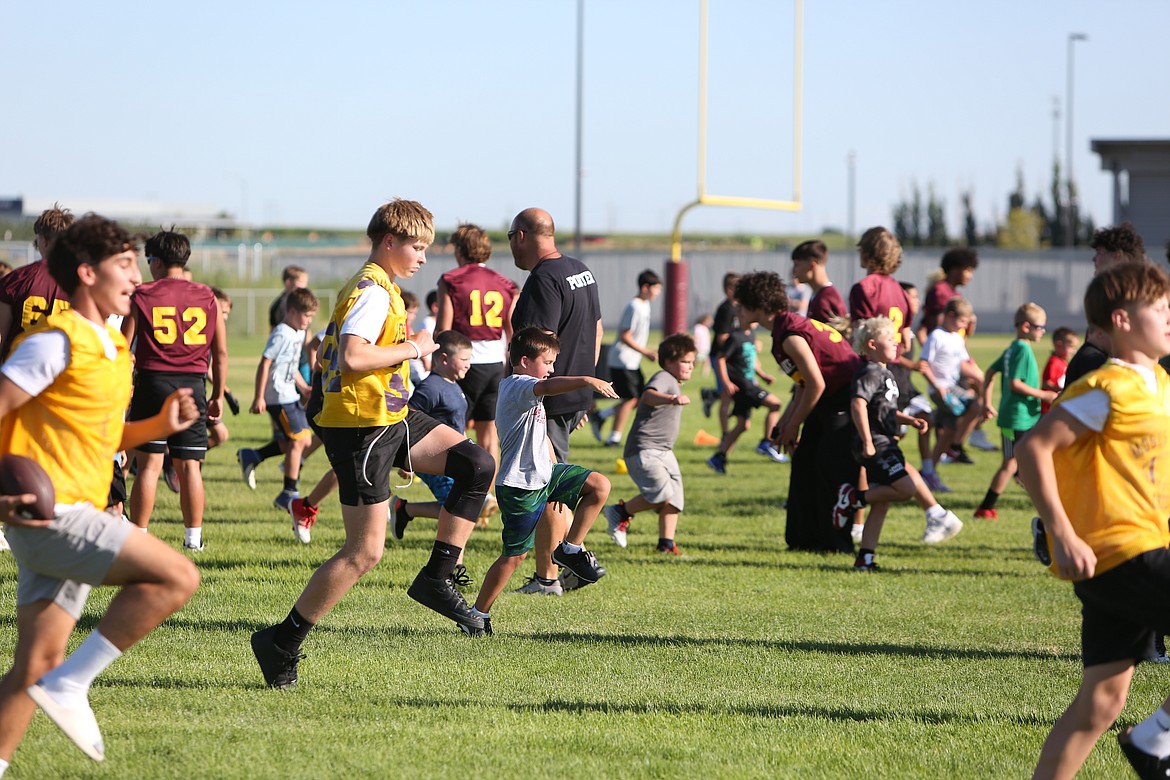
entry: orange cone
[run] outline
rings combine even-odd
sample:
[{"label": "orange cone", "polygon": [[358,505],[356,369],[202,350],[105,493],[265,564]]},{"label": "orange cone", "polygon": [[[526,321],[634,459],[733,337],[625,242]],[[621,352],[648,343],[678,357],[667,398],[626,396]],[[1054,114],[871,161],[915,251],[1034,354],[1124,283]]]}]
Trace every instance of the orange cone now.
[{"label": "orange cone", "polygon": [[720,438],[708,433],[701,428],[696,434],[693,441],[694,445],[698,447],[703,447],[718,446],[720,443]]}]

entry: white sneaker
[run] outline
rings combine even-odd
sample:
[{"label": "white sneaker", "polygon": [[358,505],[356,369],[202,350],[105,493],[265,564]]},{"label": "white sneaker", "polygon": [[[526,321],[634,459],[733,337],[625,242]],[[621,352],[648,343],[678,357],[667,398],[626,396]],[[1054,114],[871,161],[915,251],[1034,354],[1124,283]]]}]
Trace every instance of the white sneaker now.
[{"label": "white sneaker", "polygon": [[78,707],[67,707],[56,702],[38,682],[26,689],[27,693],[48,717],[87,755],[98,762],[104,760],[104,746],[99,728],[93,712],[88,703]]},{"label": "white sneaker", "polygon": [[3,532],[2,528],[0,528],[0,551],[9,551],[10,547]]},{"label": "white sneaker", "polygon": [[995,451],[1001,449],[989,440],[987,435],[981,428],[977,428],[971,434],[968,439],[969,443],[974,447],[983,451]]},{"label": "white sneaker", "polygon": [[617,505],[608,505],[603,508],[602,512],[606,519],[607,523],[607,530],[610,537],[619,547],[623,548],[627,547],[628,541],[628,522],[623,520],[618,509]]},{"label": "white sneaker", "polygon": [[861,542],[864,526],[863,524],[854,524],[851,528],[851,537],[854,543],[859,543]]},{"label": "white sneaker", "polygon": [[963,529],[963,523],[954,513],[948,510],[944,516],[937,520],[927,519],[925,531],[923,537],[923,542],[929,544],[937,544],[947,540],[958,534]]}]

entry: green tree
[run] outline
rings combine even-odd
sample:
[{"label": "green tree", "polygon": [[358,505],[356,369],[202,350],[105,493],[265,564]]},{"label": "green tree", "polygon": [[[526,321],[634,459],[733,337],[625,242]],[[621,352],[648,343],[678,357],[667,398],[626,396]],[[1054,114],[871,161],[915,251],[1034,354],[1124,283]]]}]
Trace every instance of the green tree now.
[{"label": "green tree", "polygon": [[966,244],[969,247],[974,247],[980,244],[977,223],[973,212],[972,201],[972,192],[968,190],[961,194],[962,205],[964,213],[964,229]]},{"label": "green tree", "polygon": [[944,205],[937,195],[933,182],[928,188],[927,217],[927,243],[931,246],[946,246],[949,242],[946,229]]}]

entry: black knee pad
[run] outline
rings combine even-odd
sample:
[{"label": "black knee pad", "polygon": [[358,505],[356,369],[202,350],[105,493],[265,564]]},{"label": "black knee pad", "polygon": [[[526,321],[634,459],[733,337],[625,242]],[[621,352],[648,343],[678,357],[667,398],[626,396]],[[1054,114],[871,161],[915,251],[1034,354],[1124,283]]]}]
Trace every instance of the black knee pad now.
[{"label": "black knee pad", "polygon": [[448,450],[444,474],[454,480],[454,484],[443,506],[449,512],[458,517],[475,520],[482,509],[495,472],[495,462],[489,453],[469,440],[465,440]]}]

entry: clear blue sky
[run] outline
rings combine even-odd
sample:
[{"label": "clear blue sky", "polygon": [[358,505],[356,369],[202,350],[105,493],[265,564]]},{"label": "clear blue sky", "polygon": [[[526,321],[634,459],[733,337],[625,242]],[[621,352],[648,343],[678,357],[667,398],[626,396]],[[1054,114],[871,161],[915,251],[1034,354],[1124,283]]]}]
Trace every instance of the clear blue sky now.
[{"label": "clear blue sky", "polygon": [[[576,1],[496,0],[489,2],[321,2],[59,3],[4,2],[0,46],[5,55],[4,118],[0,125],[0,196],[139,199],[214,203],[253,222],[363,227],[376,205],[393,195],[421,200],[446,228],[464,220],[500,228],[523,206],[548,208],[565,234],[573,228]],[[1074,165],[1085,205],[1100,224],[1111,219],[1110,181],[1088,146],[1091,137],[1170,137],[1170,4],[1167,0],[939,2],[935,0],[808,0],[805,5],[804,210],[796,214],[711,208],[692,211],[683,229],[799,232],[846,224],[846,154],[857,154],[857,227],[891,223],[891,206],[915,182],[935,185],[957,230],[960,191],[971,187],[981,222],[1001,213],[1020,165],[1030,198],[1048,188],[1054,145],[1052,98],[1065,102],[1067,35],[1082,31],[1090,40],[1076,45]],[[677,211],[696,194],[698,0],[586,0],[583,223],[587,231],[668,231]],[[784,198],[791,197],[792,4],[783,0],[711,0],[709,191],[718,194]],[[1064,158],[1063,117],[1056,146]]]}]

